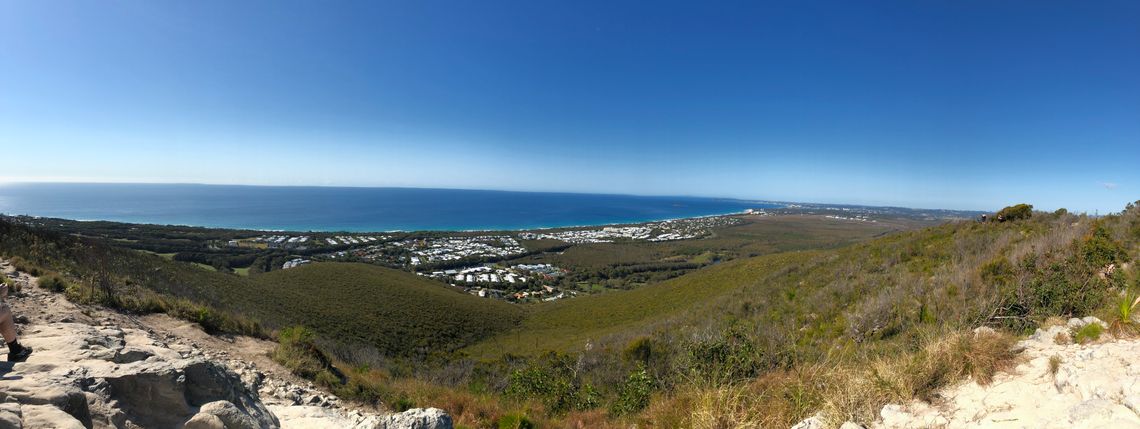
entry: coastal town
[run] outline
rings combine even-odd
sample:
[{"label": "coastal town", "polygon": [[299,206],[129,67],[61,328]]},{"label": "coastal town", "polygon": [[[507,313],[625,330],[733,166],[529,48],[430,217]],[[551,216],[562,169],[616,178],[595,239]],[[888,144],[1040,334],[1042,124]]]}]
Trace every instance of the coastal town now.
[{"label": "coastal town", "polygon": [[503,299],[518,302],[553,301],[578,294],[572,291],[565,293],[552,283],[565,274],[566,270],[547,264],[522,264],[508,265],[484,264],[465,268],[418,273],[419,275],[439,280],[462,289],[466,292],[479,297]]},{"label": "coastal town", "polygon": [[583,229],[538,233],[532,232],[519,233],[520,239],[531,240],[552,239],[574,244],[595,243],[607,243],[623,240],[640,240],[654,242],[690,239],[705,236],[714,228],[728,226],[741,223],[741,220],[728,216],[710,216],[704,217],[671,220],[626,226],[608,226],[599,228]]},{"label": "coastal town", "polygon": [[333,246],[344,246],[361,245],[386,241],[393,237],[385,235],[344,235],[326,236],[319,240],[314,240],[312,235],[293,235],[283,234],[281,235],[266,235],[245,239],[236,239],[227,241],[227,246],[241,248],[295,249],[300,250],[306,250],[310,248],[324,245]]}]

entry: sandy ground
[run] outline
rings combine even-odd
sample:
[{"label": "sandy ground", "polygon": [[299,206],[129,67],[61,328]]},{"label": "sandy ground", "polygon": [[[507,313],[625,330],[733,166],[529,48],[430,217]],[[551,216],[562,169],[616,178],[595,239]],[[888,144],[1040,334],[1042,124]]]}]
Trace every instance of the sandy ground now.
[{"label": "sandy ground", "polygon": [[1040,329],[1031,337],[1018,343],[1024,349],[1022,362],[1013,371],[996,375],[993,384],[983,386],[969,380],[940,391],[941,399],[930,404],[917,401],[900,405],[889,405],[882,410],[881,421],[873,426],[884,428],[1140,428],[1140,339],[1115,339],[1108,336],[1090,344],[1073,344],[1067,340],[1071,327],[1083,322],[1073,319],[1068,324]]}]

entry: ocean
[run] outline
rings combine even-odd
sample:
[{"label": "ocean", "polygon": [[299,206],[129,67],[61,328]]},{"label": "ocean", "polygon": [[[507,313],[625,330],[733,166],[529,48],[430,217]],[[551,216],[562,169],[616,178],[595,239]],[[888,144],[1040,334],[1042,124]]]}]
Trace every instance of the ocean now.
[{"label": "ocean", "polygon": [[0,213],[84,220],[102,220],[135,223],[264,230],[365,232],[434,230],[439,231],[481,230],[511,230],[627,223],[734,213],[750,209],[778,207],[774,204],[733,199],[468,190],[399,188],[240,186],[176,184],[110,184],[28,183],[24,184],[0,184]]}]

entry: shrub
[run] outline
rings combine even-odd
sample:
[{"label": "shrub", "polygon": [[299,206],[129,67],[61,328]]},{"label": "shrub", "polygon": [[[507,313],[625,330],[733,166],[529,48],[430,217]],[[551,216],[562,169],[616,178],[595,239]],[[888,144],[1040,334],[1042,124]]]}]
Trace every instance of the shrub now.
[{"label": "shrub", "polygon": [[1049,358],[1048,367],[1048,371],[1051,376],[1056,376],[1063,361],[1061,357],[1057,355],[1054,355]]},{"label": "shrub", "polygon": [[1012,280],[1014,273],[1014,267],[1006,257],[1000,256],[982,265],[980,272],[982,280],[989,284],[1001,286],[1009,284]]},{"label": "shrub", "polygon": [[69,283],[59,275],[54,273],[47,273],[38,277],[38,284],[41,288],[52,291],[57,293],[66,291],[68,287]]},{"label": "shrub", "polygon": [[1081,252],[1084,256],[1085,262],[1094,268],[1100,268],[1119,261],[1124,260],[1127,256],[1123,248],[1117,241],[1113,239],[1109,232],[1102,223],[1098,221],[1094,225],[1090,232],[1083,240],[1081,246]]},{"label": "shrub", "polygon": [[1140,295],[1131,293],[1126,289],[1118,299],[1116,309],[1115,319],[1111,325],[1115,333],[1119,334],[1134,327],[1133,312],[1137,305],[1140,305]]},{"label": "shrub", "polygon": [[643,366],[630,374],[620,389],[618,397],[611,407],[610,411],[612,415],[618,416],[630,414],[638,412],[647,407],[650,401],[651,394],[655,387],[655,382]]},{"label": "shrub", "polygon": [[982,385],[989,384],[997,370],[1010,367],[1016,353],[1013,349],[1014,340],[1010,336],[999,334],[957,334],[933,343],[914,356],[904,370],[912,396],[925,400],[930,400],[937,389],[965,376],[969,376]]},{"label": "shrub", "polygon": [[499,418],[496,425],[498,429],[534,429],[535,425],[523,414],[506,414]]},{"label": "shrub", "polygon": [[1058,261],[1050,264],[1034,276],[1029,283],[1029,294],[1026,298],[1030,307],[1035,311],[1037,316],[1069,316],[1079,314],[1089,314],[1101,307],[1106,299],[1106,290],[1090,281],[1088,277],[1070,261]]},{"label": "shrub", "polygon": [[631,342],[622,353],[623,358],[628,362],[637,363],[644,365],[648,365],[649,361],[652,356],[652,339],[649,337],[641,337]]},{"label": "shrub", "polygon": [[335,387],[340,383],[330,383],[334,380],[339,381],[339,377],[329,378],[331,365],[329,359],[316,345],[314,332],[304,327],[298,326],[284,329],[280,332],[278,338],[279,343],[272,353],[272,358],[298,376],[324,382],[327,387]]},{"label": "shrub", "polygon": [[1000,222],[1014,221],[1018,220],[1029,219],[1032,215],[1032,210],[1033,206],[1028,204],[1016,204],[1018,205],[1008,206],[995,213],[994,220]]},{"label": "shrub", "polygon": [[1105,329],[1098,323],[1090,323],[1076,329],[1075,328],[1072,336],[1075,343],[1083,344],[1098,340]]},{"label": "shrub", "polygon": [[46,272],[43,269],[36,265],[31,263],[22,257],[17,256],[10,258],[10,263],[17,271],[26,273],[37,278]]},{"label": "shrub", "polygon": [[0,283],[1,283],[10,287],[10,291],[16,293],[20,292],[20,285],[14,281],[10,279],[5,276],[0,276]]},{"label": "shrub", "polygon": [[686,344],[687,356],[689,363],[690,375],[697,379],[714,384],[729,384],[755,377],[760,372],[762,365],[758,358],[756,347],[740,327],[733,326],[727,329],[722,335],[711,339],[696,341]]},{"label": "shrub", "polygon": [[512,372],[506,392],[507,396],[519,399],[540,399],[551,414],[561,414],[569,411],[593,409],[600,405],[601,395],[595,387],[579,378],[575,360],[568,356],[551,352],[526,368]]}]

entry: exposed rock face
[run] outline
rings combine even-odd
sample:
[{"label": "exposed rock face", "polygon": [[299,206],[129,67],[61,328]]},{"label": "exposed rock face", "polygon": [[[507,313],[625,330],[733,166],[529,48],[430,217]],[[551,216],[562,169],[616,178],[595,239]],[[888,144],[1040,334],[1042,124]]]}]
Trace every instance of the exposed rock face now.
[{"label": "exposed rock face", "polygon": [[[265,382],[264,375],[250,368],[239,368],[240,374],[224,365],[206,360],[200,350],[171,348],[145,331],[74,323],[52,323],[32,326],[25,330],[22,342],[36,349],[34,358],[24,363],[0,363],[0,428],[163,428],[212,429],[283,428],[388,429],[451,429],[451,417],[440,409],[415,409],[391,415],[376,415],[346,410],[336,406],[337,398],[300,386],[278,381]],[[270,393],[264,402],[257,391]]]},{"label": "exposed rock face", "polygon": [[925,428],[929,427],[970,428],[1140,428],[1140,340],[1119,340],[1087,345],[1069,344],[1066,340],[1071,329],[1093,323],[1105,324],[1096,318],[1071,319],[1066,326],[1057,326],[1039,330],[1029,338],[1019,343],[1027,360],[1010,373],[997,375],[991,385],[984,386],[968,381],[943,390],[939,401],[929,404],[916,401],[903,405],[888,405],[882,409],[881,420],[872,427],[885,428]]},{"label": "exposed rock face", "polygon": [[312,406],[278,406],[270,405],[271,410],[281,418],[282,424],[282,429],[335,429],[449,429],[453,428],[451,417],[442,410],[434,408],[420,409],[411,409],[405,412],[386,416],[364,415],[357,413],[345,413],[334,409]]},{"label": "exposed rock face", "polygon": [[417,409],[393,415],[374,414],[345,408],[337,398],[289,375],[281,368],[262,373],[254,362],[270,367],[277,365],[264,356],[271,346],[260,340],[241,337],[222,339],[212,337],[187,323],[164,316],[134,316],[121,314],[96,307],[84,307],[68,302],[64,297],[35,287],[35,278],[15,271],[6,261],[0,260],[0,274],[12,277],[23,292],[8,296],[16,314],[22,342],[36,350],[27,363],[0,362],[0,428],[178,428],[195,429],[282,428],[388,429],[452,428],[450,416],[438,409]]},{"label": "exposed rock face", "polygon": [[230,427],[278,427],[279,422],[254,393],[247,389],[236,374],[222,366],[197,357],[184,356],[138,330],[70,323],[55,323],[30,327],[25,331],[23,342],[37,349],[35,359],[22,363],[4,365],[3,391],[12,401],[5,404],[19,414],[25,427],[178,427],[200,411],[217,415]]},{"label": "exposed rock face", "polygon": [[450,417],[442,410],[435,408],[429,408],[427,409],[412,409],[401,413],[389,415],[380,419],[380,423],[372,428],[375,429],[452,429],[452,422]]}]

